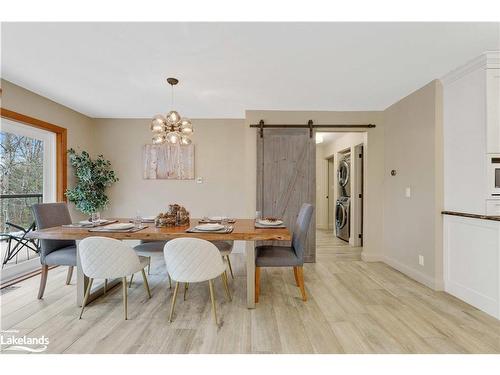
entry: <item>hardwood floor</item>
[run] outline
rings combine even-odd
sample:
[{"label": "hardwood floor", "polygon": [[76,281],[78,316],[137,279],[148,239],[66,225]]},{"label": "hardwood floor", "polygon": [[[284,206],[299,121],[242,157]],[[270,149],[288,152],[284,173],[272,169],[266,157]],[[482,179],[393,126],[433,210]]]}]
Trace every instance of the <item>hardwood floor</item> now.
[{"label": "hardwood floor", "polygon": [[220,326],[215,327],[211,314],[208,288],[206,284],[190,284],[187,301],[178,298],[173,324],[167,323],[171,295],[161,254],[155,254],[149,279],[153,298],[149,300],[144,291],[140,277],[136,277],[129,291],[129,320],[124,322],[121,287],[116,287],[109,291],[106,297],[98,299],[87,307],[82,320],[78,320],[79,310],[75,304],[75,284],[65,286],[66,269],[62,267],[50,270],[44,300],[36,300],[39,276],[2,290],[1,301],[1,330],[18,330],[17,336],[37,337],[44,335],[50,339],[47,352],[52,353],[500,353],[500,322],[465,303],[443,292],[434,292],[382,263],[366,263],[359,260],[360,249],[350,247],[322,231],[317,231],[317,263],[303,266],[308,302],[303,302],[291,269],[262,269],[260,300],[255,310],[247,310],[246,305],[244,259],[242,254],[231,255],[236,278],[229,281],[234,301],[226,303],[222,282],[218,280],[215,285]]}]

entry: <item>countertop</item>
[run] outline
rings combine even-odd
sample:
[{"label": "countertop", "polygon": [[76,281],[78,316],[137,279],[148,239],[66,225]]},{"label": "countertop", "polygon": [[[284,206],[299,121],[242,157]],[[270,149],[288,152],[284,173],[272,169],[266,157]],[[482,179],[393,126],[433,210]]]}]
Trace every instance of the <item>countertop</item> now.
[{"label": "countertop", "polygon": [[485,220],[496,221],[500,221],[500,216],[485,215],[468,213],[451,211],[442,211],[442,214],[445,215],[458,216],[470,218]]}]

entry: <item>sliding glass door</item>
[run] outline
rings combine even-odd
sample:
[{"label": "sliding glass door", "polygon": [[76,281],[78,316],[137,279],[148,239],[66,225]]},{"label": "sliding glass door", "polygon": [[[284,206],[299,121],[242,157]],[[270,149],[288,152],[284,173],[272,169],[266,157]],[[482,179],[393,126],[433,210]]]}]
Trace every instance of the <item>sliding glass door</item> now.
[{"label": "sliding glass door", "polygon": [[0,243],[2,267],[1,279],[4,281],[30,271],[39,267],[39,263],[36,244],[24,237],[23,231],[29,229],[34,221],[30,206],[36,203],[56,201],[56,134],[52,132],[2,118],[0,133],[0,232],[3,233]]}]

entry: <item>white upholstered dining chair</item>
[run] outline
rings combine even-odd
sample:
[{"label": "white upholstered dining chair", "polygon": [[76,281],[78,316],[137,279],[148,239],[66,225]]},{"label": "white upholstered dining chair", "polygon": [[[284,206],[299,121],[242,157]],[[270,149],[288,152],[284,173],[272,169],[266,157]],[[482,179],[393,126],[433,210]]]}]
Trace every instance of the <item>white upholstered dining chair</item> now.
[{"label": "white upholstered dining chair", "polygon": [[81,311],[80,320],[89,296],[91,287],[94,279],[108,279],[121,278],[122,280],[124,311],[125,320],[127,320],[127,275],[132,275],[137,272],[141,271],[146,292],[149,298],[152,298],[144,269],[148,266],[148,258],[138,256],[133,249],[118,240],[104,237],[89,237],[82,240],[79,245],[79,254],[83,273],[90,279],[86,289]]},{"label": "white upholstered dining chair", "polygon": [[216,309],[213,280],[219,277],[222,277],[227,298],[230,302],[231,298],[227,283],[226,266],[223,261],[219,250],[215,245],[205,240],[193,238],[178,238],[168,242],[164,248],[164,254],[167,271],[175,283],[174,293],[172,299],[169,317],[169,322],[172,322],[175,305],[179,287],[179,283],[195,283],[208,281],[213,315],[216,325],[218,324]]}]

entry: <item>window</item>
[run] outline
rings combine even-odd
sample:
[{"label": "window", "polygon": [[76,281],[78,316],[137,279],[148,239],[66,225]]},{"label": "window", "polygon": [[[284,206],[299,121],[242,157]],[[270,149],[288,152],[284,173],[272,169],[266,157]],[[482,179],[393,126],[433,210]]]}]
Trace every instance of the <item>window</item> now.
[{"label": "window", "polygon": [[[22,231],[9,223],[26,229],[30,227],[34,220],[31,210],[31,205],[42,202],[55,202],[58,195],[57,162],[57,133],[2,117],[1,121],[0,136],[0,232],[14,234],[22,237]],[[32,248],[19,246],[18,241],[12,238],[9,245],[9,236],[3,236],[0,240],[0,251],[2,266],[2,272],[1,279],[4,281],[39,268],[38,254],[34,252]]]}]

